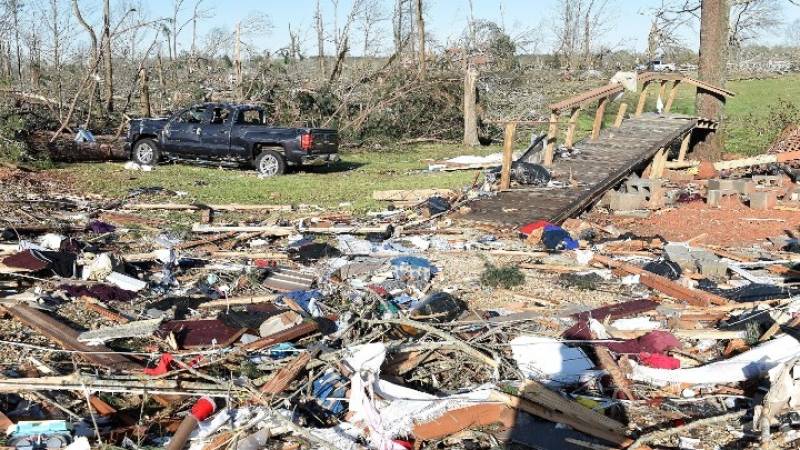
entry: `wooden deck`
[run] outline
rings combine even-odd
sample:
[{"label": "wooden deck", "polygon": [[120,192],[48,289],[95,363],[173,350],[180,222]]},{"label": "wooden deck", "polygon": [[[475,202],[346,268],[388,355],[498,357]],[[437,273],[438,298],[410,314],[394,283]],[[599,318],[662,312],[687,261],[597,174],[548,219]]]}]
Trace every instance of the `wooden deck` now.
[{"label": "wooden deck", "polygon": [[667,148],[691,131],[698,121],[694,118],[677,115],[660,116],[653,113],[625,120],[619,128],[605,128],[596,141],[585,140],[575,143],[576,155],[571,159],[556,159],[551,169],[553,179],[566,182],[573,180],[570,187],[560,188],[518,188],[499,193],[496,197],[477,200],[469,205],[471,210],[460,218],[466,221],[512,227],[517,227],[538,219],[559,223],[584,211],[596,202],[607,190],[611,189],[633,171],[644,166],[661,148]]}]

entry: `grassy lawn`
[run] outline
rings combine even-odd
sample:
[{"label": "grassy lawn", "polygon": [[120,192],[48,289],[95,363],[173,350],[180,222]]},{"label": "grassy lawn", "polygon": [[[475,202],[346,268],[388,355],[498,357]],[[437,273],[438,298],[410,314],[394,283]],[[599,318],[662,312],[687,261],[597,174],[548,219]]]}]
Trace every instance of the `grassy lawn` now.
[{"label": "grassy lawn", "polygon": [[[750,156],[762,153],[782,130],[773,121],[778,111],[789,112],[786,105],[793,105],[796,113],[800,108],[800,76],[794,75],[785,77],[759,80],[733,81],[727,83],[726,87],[736,93],[735,97],[728,99],[723,124],[727,152]],[[672,108],[673,112],[691,115],[695,112],[695,88],[687,84],[679,85],[678,93]],[[581,115],[578,137],[584,137],[591,131],[594,109]],[[651,86],[645,111],[655,111],[658,92],[657,86]],[[605,121],[606,127],[613,121],[621,101],[608,105]],[[624,99],[628,104],[629,114],[635,110],[638,94],[627,93]]]},{"label": "grassy lawn", "polygon": [[372,199],[372,191],[377,190],[430,188],[460,188],[472,182],[476,171],[426,172],[428,159],[439,160],[465,154],[484,155],[499,151],[501,147],[465,148],[456,144],[425,144],[393,148],[384,148],[375,151],[343,152],[342,161],[329,168],[320,168],[316,172],[302,171],[270,179],[259,179],[253,170],[221,169],[183,164],[158,165],[153,172],[136,172],[125,170],[122,163],[89,163],[65,165],[54,170],[69,178],[83,190],[113,197],[124,197],[131,188],[155,186],[189,193],[185,198],[173,200],[179,202],[272,204],[310,204],[333,208],[348,201],[353,210],[361,212],[371,209],[380,209],[382,205]]},{"label": "grassy lawn", "polygon": [[[170,164],[159,166],[152,172],[135,172],[124,170],[121,163],[92,163],[64,165],[52,170],[68,178],[81,190],[113,197],[124,197],[132,187],[158,186],[177,191],[184,191],[189,194],[175,202],[274,204],[311,204],[327,207],[336,207],[343,203],[356,212],[379,209],[383,206],[371,199],[373,190],[429,188],[460,188],[470,183],[475,175],[475,171],[425,172],[428,160],[439,160],[461,155],[484,155],[500,151],[500,146],[471,149],[457,144],[419,144],[342,152],[343,161],[330,168],[316,172],[298,172],[272,179],[259,179],[252,170],[219,169],[199,166]],[[737,95],[728,101],[724,128],[727,138],[727,151],[747,155],[761,153],[781,130],[772,123],[774,112],[782,101],[800,108],[800,76],[773,79],[730,82],[728,86]],[[673,108],[675,112],[690,114],[694,113],[694,89],[690,86],[681,86]],[[581,115],[578,133],[579,139],[591,130],[592,110]],[[612,122],[620,102],[615,102],[607,107],[606,127]],[[522,148],[531,131],[522,127],[518,133],[517,149]],[[657,91],[652,89],[646,111],[654,111]],[[636,106],[636,95],[628,94],[625,99],[631,112]]]}]

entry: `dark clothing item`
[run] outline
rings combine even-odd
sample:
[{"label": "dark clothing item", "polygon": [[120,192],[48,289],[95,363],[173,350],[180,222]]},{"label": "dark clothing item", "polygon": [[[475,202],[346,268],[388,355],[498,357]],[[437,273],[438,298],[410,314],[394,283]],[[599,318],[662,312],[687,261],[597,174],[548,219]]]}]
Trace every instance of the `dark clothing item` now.
[{"label": "dark clothing item", "polygon": [[115,286],[104,284],[95,284],[91,286],[73,285],[65,285],[59,286],[59,289],[63,290],[71,297],[75,297],[88,296],[105,302],[112,301],[130,301],[136,298],[136,292],[125,290]]},{"label": "dark clothing item", "polygon": [[98,220],[94,220],[89,223],[89,230],[95,233],[101,234],[104,233],[109,233],[115,231],[116,228],[112,225]]},{"label": "dark clothing item", "polygon": [[9,267],[22,268],[34,271],[39,271],[47,269],[53,270],[58,276],[70,278],[75,276],[77,269],[76,265],[77,257],[74,253],[63,251],[52,251],[26,250],[3,259],[3,263]]},{"label": "dark clothing item", "polygon": [[676,280],[681,277],[682,271],[678,264],[669,260],[658,260],[647,263],[643,268],[645,270],[667,278],[671,280]]}]

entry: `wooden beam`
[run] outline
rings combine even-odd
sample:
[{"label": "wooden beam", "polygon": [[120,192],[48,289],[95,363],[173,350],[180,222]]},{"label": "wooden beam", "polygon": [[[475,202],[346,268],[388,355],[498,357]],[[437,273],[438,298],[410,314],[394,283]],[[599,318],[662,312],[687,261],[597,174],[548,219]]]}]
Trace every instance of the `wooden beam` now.
[{"label": "wooden beam", "polygon": [[660,83],[659,92],[658,97],[662,99],[664,102],[663,98],[664,99],[666,92],[667,81],[665,80],[661,80]]},{"label": "wooden beam", "polygon": [[617,114],[614,124],[615,129],[616,128],[620,128],[627,110],[628,104],[626,103],[622,103],[619,108]]},{"label": "wooden beam", "polygon": [[558,114],[555,112],[551,112],[550,123],[547,138],[547,143],[543,162],[544,166],[549,167],[552,165],[554,152],[556,141],[558,134]]},{"label": "wooden beam", "polygon": [[581,109],[580,106],[572,109],[569,121],[565,142],[565,146],[568,148],[573,148],[574,140],[577,124]]},{"label": "wooden beam", "polygon": [[608,102],[608,97],[604,97],[599,100],[597,109],[595,115],[592,132],[591,139],[596,140],[599,136],[600,131],[602,127],[603,119],[605,112],[606,106]]},{"label": "wooden beam", "polygon": [[647,91],[650,83],[649,81],[645,81],[642,86],[642,89],[638,100],[637,107],[635,112],[635,116],[637,117],[641,116],[645,106],[648,92]]},{"label": "wooden beam", "polygon": [[564,100],[560,102],[549,105],[549,111],[559,113],[568,109],[579,107],[596,100],[614,95],[618,93],[623,92],[624,88],[621,84],[608,84],[608,85],[586,91],[575,96]]},{"label": "wooden beam", "polygon": [[676,96],[679,84],[680,84],[680,80],[675,80],[672,87],[671,87],[670,91],[664,110],[668,114],[670,111]]},{"label": "wooden beam", "polygon": [[684,137],[681,143],[681,144],[677,161],[682,163],[685,159],[686,154],[688,150],[691,138],[691,131],[684,136]]},{"label": "wooden beam", "polygon": [[510,186],[510,174],[513,157],[513,144],[516,127],[516,122],[509,122],[505,124],[504,133],[504,142],[502,164],[500,186],[500,190],[507,190]]}]

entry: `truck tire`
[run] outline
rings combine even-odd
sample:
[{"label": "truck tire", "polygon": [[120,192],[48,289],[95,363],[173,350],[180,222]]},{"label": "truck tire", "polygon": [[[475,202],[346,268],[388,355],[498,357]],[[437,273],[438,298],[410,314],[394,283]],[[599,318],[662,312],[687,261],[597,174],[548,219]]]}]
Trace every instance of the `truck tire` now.
[{"label": "truck tire", "polygon": [[160,158],[160,152],[157,143],[151,139],[141,139],[135,143],[132,151],[131,158],[133,161],[140,165],[149,166],[156,165]]},{"label": "truck tire", "polygon": [[254,163],[256,171],[263,177],[271,177],[281,175],[286,172],[287,166],[285,159],[281,154],[273,150],[265,149],[257,156]]}]

